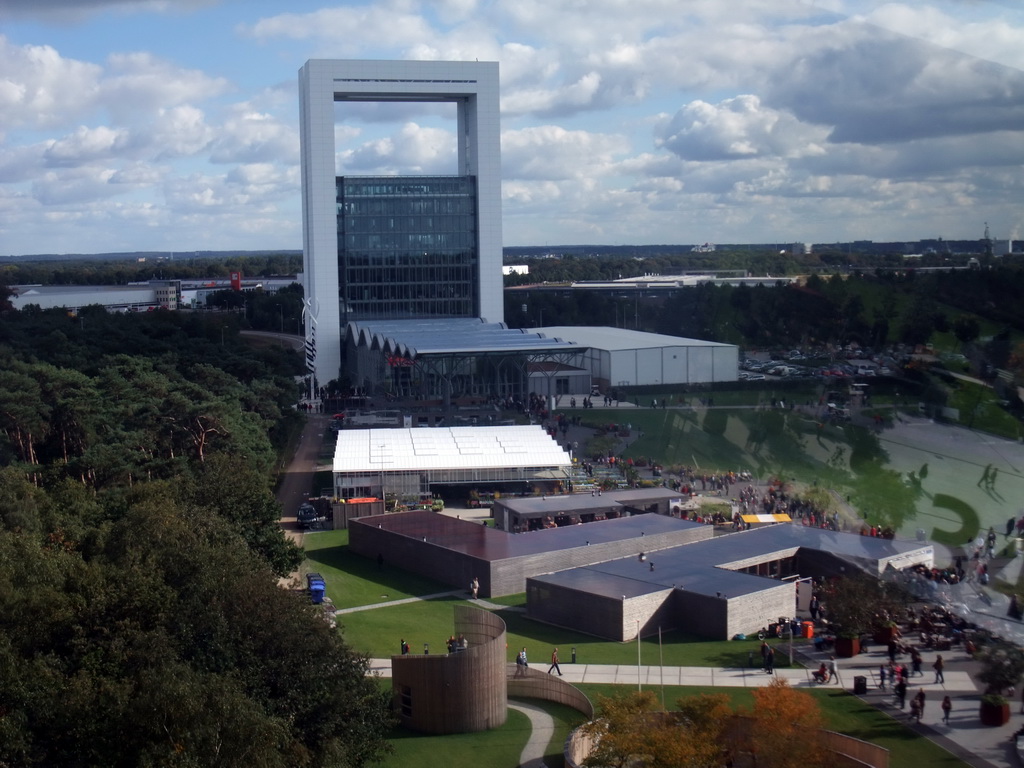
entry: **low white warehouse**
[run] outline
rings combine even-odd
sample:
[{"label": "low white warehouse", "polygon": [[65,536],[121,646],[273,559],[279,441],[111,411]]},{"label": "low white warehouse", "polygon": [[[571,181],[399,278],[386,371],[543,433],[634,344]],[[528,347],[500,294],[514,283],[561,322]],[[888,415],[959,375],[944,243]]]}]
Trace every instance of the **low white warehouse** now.
[{"label": "low white warehouse", "polygon": [[559,339],[589,348],[576,363],[589,371],[593,382],[602,388],[622,386],[652,386],[668,384],[701,384],[738,380],[739,349],[735,345],[608,327],[557,326],[537,329],[546,336]]}]

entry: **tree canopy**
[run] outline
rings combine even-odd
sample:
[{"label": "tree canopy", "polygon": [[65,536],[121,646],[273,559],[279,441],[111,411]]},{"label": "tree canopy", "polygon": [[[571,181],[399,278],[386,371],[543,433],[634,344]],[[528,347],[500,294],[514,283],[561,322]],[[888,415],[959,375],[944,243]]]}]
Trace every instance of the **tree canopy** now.
[{"label": "tree canopy", "polygon": [[757,765],[769,768],[815,768],[826,765],[827,757],[822,730],[822,716],[819,706],[808,693],[791,688],[784,679],[774,678],[770,684],[753,692],[753,708],[732,708],[727,694],[705,694],[679,699],[674,711],[662,712],[654,692],[632,692],[619,696],[598,698],[598,718],[583,726],[583,731],[594,739],[594,746],[583,765],[595,768],[719,768],[731,765],[742,755],[754,757]]},{"label": "tree canopy", "polygon": [[0,766],[362,766],[383,756],[391,718],[388,696],[368,674],[367,659],[351,650],[318,609],[276,584],[301,561],[301,551],[285,539],[277,523],[281,511],[272,494],[271,471],[295,413],[297,356],[274,348],[252,349],[239,343],[235,327],[214,325],[204,316],[164,312],[119,316],[90,308],[73,318],[59,312],[13,312],[0,316],[0,630]]}]

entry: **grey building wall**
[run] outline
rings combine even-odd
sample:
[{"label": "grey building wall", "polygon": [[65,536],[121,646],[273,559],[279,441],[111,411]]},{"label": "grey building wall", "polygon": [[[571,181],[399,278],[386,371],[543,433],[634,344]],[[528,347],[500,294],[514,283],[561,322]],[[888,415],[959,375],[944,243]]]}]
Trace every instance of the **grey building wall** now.
[{"label": "grey building wall", "polygon": [[[379,528],[373,518],[349,520],[349,547],[358,554],[374,560],[380,553],[387,563],[398,563],[402,568],[458,588],[466,588],[474,576],[480,580],[480,597],[493,597],[520,593],[526,590],[527,577],[638,555],[640,551],[649,552],[712,538],[713,532],[710,526],[690,527],[663,533],[531,554],[488,562],[482,558]],[[544,536],[544,531],[508,535]]]},{"label": "grey building wall", "polygon": [[[527,584],[527,609],[530,618],[556,626],[568,628],[587,634],[619,641],[623,640],[621,629],[624,623],[623,600],[530,579]],[[619,634],[613,633],[617,627]]]},{"label": "grey building wall", "polygon": [[728,621],[724,633],[718,635],[716,639],[730,639],[739,633],[752,634],[783,617],[792,617],[796,609],[796,590],[794,582],[777,582],[775,586],[771,586],[771,582],[766,579],[766,588],[750,594],[728,598]]},{"label": "grey building wall", "polygon": [[638,633],[642,636],[656,635],[660,626],[664,630],[674,629],[680,620],[672,598],[676,590],[672,588],[666,588],[640,596],[628,598],[622,601],[622,619],[619,636],[623,640],[635,640]]},{"label": "grey building wall", "polygon": [[714,640],[730,639],[739,633],[752,634],[783,617],[792,617],[795,607],[795,585],[791,582],[765,582],[766,589],[738,597],[720,598],[679,589],[656,589],[649,593],[625,598],[591,593],[531,578],[527,584],[528,614],[532,619],[620,642],[635,640],[638,630],[643,637],[663,632],[678,630]]},{"label": "grey building wall", "polygon": [[676,619],[672,629],[679,629],[697,636],[718,640],[731,638],[735,633],[730,634],[730,610],[732,606],[730,600],[678,589],[673,597],[673,615]]},{"label": "grey building wall", "polygon": [[491,567],[485,560],[426,541],[416,539],[376,527],[373,518],[349,520],[349,546],[352,551],[370,559],[376,559],[378,554],[383,555],[385,563],[435,580],[451,586],[468,590],[471,581],[475,576],[480,582],[479,596],[495,596],[508,593],[491,593]]}]

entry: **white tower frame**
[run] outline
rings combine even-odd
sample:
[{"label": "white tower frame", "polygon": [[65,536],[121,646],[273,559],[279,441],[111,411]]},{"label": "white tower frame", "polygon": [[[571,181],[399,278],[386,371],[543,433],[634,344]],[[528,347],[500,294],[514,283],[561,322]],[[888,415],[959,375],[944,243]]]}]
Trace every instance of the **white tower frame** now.
[{"label": "white tower frame", "polygon": [[341,326],[339,288],[334,101],[456,102],[457,106],[458,175],[476,176],[478,275],[481,317],[490,322],[503,322],[499,83],[497,62],[330,60],[308,60],[299,72],[304,271],[307,361],[322,386],[339,375],[344,330]]}]

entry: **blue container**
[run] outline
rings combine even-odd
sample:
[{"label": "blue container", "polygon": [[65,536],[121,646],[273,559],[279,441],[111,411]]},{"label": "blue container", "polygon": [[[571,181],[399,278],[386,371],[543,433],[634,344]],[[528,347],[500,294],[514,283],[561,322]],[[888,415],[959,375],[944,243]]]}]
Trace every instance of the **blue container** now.
[{"label": "blue container", "polygon": [[312,603],[319,604],[323,602],[325,591],[325,585],[321,582],[313,582],[310,586],[310,592]]}]

